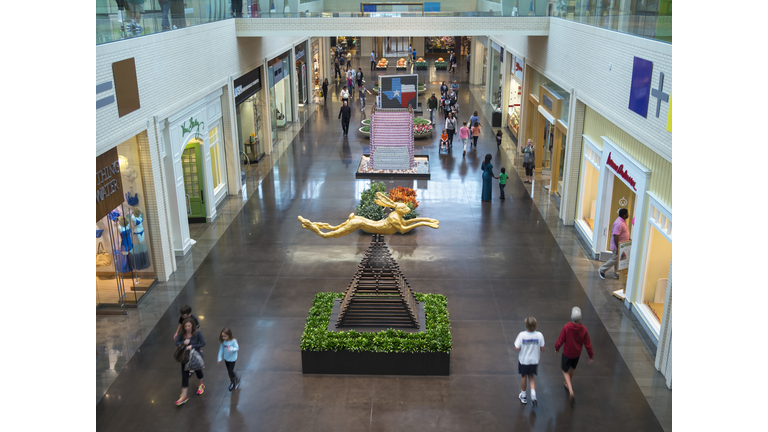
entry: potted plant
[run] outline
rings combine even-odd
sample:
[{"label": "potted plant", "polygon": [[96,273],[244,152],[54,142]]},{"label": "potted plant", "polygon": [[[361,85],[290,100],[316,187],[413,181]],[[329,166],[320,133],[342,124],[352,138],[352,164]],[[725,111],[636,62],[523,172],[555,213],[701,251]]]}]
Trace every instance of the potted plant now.
[{"label": "potted plant", "polygon": [[435,66],[436,70],[446,70],[447,68],[447,62],[441,57],[435,62]]},{"label": "potted plant", "polygon": [[428,119],[418,118],[414,118],[414,138],[418,139],[427,137],[432,135],[433,127]]}]

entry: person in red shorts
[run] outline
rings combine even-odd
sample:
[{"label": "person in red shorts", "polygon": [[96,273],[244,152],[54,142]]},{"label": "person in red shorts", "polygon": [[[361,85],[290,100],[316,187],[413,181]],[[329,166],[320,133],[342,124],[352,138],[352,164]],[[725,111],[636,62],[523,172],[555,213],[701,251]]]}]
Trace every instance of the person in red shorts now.
[{"label": "person in red shorts", "polygon": [[586,348],[589,358],[589,364],[593,363],[593,352],[589,335],[585,326],[581,324],[582,315],[579,307],[573,307],[571,315],[572,322],[565,325],[562,329],[555,345],[555,352],[558,352],[560,347],[563,346],[563,353],[561,361],[561,368],[565,379],[564,384],[569,393],[571,407],[575,402],[575,398],[572,386],[573,375],[582,351],[582,347]]}]

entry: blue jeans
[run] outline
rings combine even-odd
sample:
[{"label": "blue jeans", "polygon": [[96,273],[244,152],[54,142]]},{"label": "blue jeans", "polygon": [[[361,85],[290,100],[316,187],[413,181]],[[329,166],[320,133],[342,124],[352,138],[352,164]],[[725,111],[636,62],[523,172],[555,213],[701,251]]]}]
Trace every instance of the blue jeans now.
[{"label": "blue jeans", "polygon": [[162,9],[162,18],[161,25],[163,29],[170,29],[170,22],[168,17],[170,9],[171,4],[169,0],[165,1],[160,1],[159,3]]},{"label": "blue jeans", "polygon": [[505,195],[504,191],[506,184],[499,184],[500,192],[500,199],[505,199]]}]

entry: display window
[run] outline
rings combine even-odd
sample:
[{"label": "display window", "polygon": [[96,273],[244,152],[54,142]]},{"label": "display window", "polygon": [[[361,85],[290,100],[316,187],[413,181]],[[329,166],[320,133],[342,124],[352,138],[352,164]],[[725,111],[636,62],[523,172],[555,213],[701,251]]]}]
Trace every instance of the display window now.
[{"label": "display window", "polygon": [[520,120],[521,114],[521,108],[522,86],[516,79],[512,79],[510,83],[510,91],[508,103],[508,126],[511,131],[515,141],[519,135]]},{"label": "display window", "polygon": [[264,144],[268,141],[265,135],[266,126],[263,122],[264,104],[264,96],[262,92],[262,67],[258,67],[239,78],[235,82],[236,123],[237,127],[237,138],[241,162],[246,164],[251,163],[257,163],[265,154]]},{"label": "display window", "polygon": [[[117,146],[116,151],[120,172],[111,171],[107,176],[120,177],[122,187],[120,191],[122,202],[96,222],[96,306],[136,306],[142,297],[153,287],[157,280],[151,253],[152,237],[147,223],[145,183],[142,168],[142,158],[148,159],[149,155],[145,154],[147,142],[146,131]],[[97,197],[99,187],[98,182],[106,175],[97,171]]]},{"label": "display window", "polygon": [[491,97],[491,105],[494,111],[499,112],[501,111],[502,90],[502,84],[503,80],[501,66],[501,53],[495,49],[491,49],[491,84],[490,88],[492,92]]},{"label": "display window", "polygon": [[643,268],[639,285],[642,290],[639,302],[642,306],[638,308],[644,315],[658,338],[664,309],[669,272],[672,256],[672,231],[671,210],[652,194],[648,193],[650,199],[645,242],[645,250]]},{"label": "display window", "polygon": [[321,89],[322,84],[320,78],[320,45],[319,40],[315,40],[311,45],[312,55],[312,97],[318,96]]},{"label": "display window", "polygon": [[285,54],[269,62],[268,73],[269,79],[270,112],[273,129],[273,144],[277,144],[277,128],[284,128],[286,124],[293,121],[292,116],[291,80],[290,63],[290,52],[286,52]]},{"label": "display window", "polygon": [[220,124],[218,123],[208,130],[208,136],[209,150],[211,157],[211,170],[214,189],[214,196],[222,188],[226,186],[226,166],[224,156],[224,152],[220,140]]},{"label": "display window", "polygon": [[301,107],[306,104],[308,99],[308,79],[306,62],[307,44],[305,42],[295,47],[295,54],[296,72],[298,91],[298,103]]},{"label": "display window", "polygon": [[454,37],[450,36],[443,36],[441,37],[429,37],[425,38],[425,47],[427,53],[447,53],[450,51],[455,51],[455,41]]}]

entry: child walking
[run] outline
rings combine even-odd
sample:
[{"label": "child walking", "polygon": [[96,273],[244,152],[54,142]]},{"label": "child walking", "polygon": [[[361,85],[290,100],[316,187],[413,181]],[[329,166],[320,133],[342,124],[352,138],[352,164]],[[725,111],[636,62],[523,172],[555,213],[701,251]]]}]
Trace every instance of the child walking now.
[{"label": "child walking", "polygon": [[506,172],[504,167],[503,166],[500,170],[499,178],[500,198],[501,200],[505,200],[505,194],[504,190],[505,188],[508,175]]},{"label": "child walking", "polygon": [[459,137],[463,144],[463,158],[466,154],[467,143],[468,141],[470,132],[468,127],[467,126],[467,122],[465,121],[460,129],[459,133]]},{"label": "child walking", "polygon": [[501,129],[497,131],[496,137],[497,147],[499,147],[502,142],[503,133]]},{"label": "child walking", "polygon": [[239,348],[239,346],[230,329],[225,327],[221,332],[219,337],[220,343],[217,364],[220,364],[223,357],[231,382],[229,388],[229,392],[239,387],[241,378],[234,372],[235,363],[237,359]]},{"label": "child walking", "polygon": [[519,397],[521,403],[527,404],[526,391],[526,378],[530,383],[532,404],[537,407],[537,401],[535,387],[535,376],[537,373],[537,367],[540,360],[540,353],[545,350],[545,341],[542,333],[537,331],[537,320],[533,317],[529,317],[525,319],[526,331],[520,332],[517,337],[514,343],[515,350],[519,352],[519,364],[518,368],[521,376],[521,390]]},{"label": "child walking", "polygon": [[182,324],[185,319],[190,318],[194,321],[195,329],[199,329],[199,322],[197,318],[191,313],[192,311],[191,307],[185,304],[180,310],[179,324],[177,328],[176,332],[173,336],[174,340],[176,339],[179,333],[182,333]]}]

